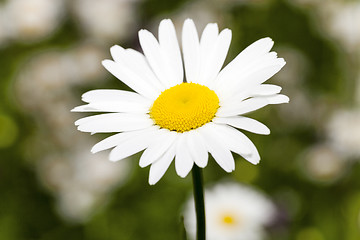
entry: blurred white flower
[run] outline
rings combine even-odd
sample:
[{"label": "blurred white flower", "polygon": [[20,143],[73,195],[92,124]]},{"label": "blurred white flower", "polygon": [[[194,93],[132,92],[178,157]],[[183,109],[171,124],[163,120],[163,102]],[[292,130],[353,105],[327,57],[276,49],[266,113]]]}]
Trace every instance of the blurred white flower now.
[{"label": "blurred white flower", "polygon": [[71,3],[73,12],[82,29],[93,38],[103,41],[112,41],[122,39],[134,32],[132,29],[136,29],[136,3],[141,0],[104,0],[100,1],[96,0],[73,0]]},{"label": "blurred white flower", "polygon": [[107,50],[100,46],[96,44],[90,43],[82,43],[77,46],[64,53],[65,63],[64,75],[66,76],[70,85],[79,85],[88,84],[105,76],[106,72],[100,64],[99,64],[106,55]]},{"label": "blurred white flower", "polygon": [[359,158],[360,156],[360,111],[359,109],[347,110],[336,110],[330,118],[327,124],[326,128],[326,132],[329,142],[333,148],[346,157],[353,158]]},{"label": "blurred white flower", "polygon": [[[103,161],[108,157],[103,154],[93,155],[79,146],[75,149],[71,149],[67,152],[49,155],[43,160],[38,163],[38,172],[42,182],[57,198],[57,202],[59,213],[65,220],[80,222],[86,221],[97,208],[94,207],[105,204],[109,194],[114,188],[123,184],[128,175],[129,169],[128,162],[112,163],[108,161]],[[82,141],[82,146],[85,144]]]},{"label": "blurred white flower", "polygon": [[106,73],[99,63],[105,56],[104,50],[97,45],[89,43],[82,43],[77,46],[69,50],[63,52],[57,51],[50,51],[35,56],[31,58],[23,65],[18,74],[16,86],[19,101],[25,108],[32,110],[46,110],[48,107],[50,112],[52,107],[58,101],[62,102],[69,100],[69,96],[71,87],[87,84],[102,77]]},{"label": "blurred white flower", "polygon": [[65,220],[69,222],[76,223],[86,222],[91,216],[96,207],[101,204],[98,196],[94,195],[94,193],[82,189],[78,187],[68,187],[70,188],[61,189],[61,191],[55,194],[57,198],[56,208],[60,216]]},{"label": "blurred white flower", "polygon": [[326,183],[330,183],[336,180],[343,175],[346,168],[346,161],[333,149],[327,144],[319,144],[312,147],[305,152],[300,159],[299,163],[304,173],[308,178],[312,180]]},{"label": "blurred white flower", "polygon": [[[264,230],[264,226],[270,223],[275,218],[276,208],[270,200],[262,194],[251,187],[233,183],[226,183],[217,185],[211,189],[205,191],[205,202],[206,222],[207,240],[256,240],[263,239],[265,234]],[[189,198],[184,213],[184,221],[186,229],[191,238],[195,240],[196,228],[196,221],[195,208],[193,198]]]},{"label": "blurred white flower", "polygon": [[279,47],[279,54],[285,58],[287,62],[287,66],[274,77],[275,83],[283,86],[286,90],[288,95],[292,95],[292,103],[288,105],[284,105],[280,106],[279,111],[283,119],[287,119],[283,122],[290,125],[306,125],[313,121],[314,115],[312,112],[313,108],[313,103],[310,96],[307,92],[303,84],[308,72],[308,61],[306,57],[301,52],[294,48],[288,47]]},{"label": "blurred white flower", "polygon": [[85,86],[94,79],[100,78],[106,72],[98,65],[105,55],[102,48],[92,43],[83,43],[63,52],[53,50],[35,56],[26,62],[20,70],[16,82],[17,98],[21,104],[35,120],[38,126],[38,130],[32,138],[26,145],[28,155],[33,159],[40,159],[36,164],[41,181],[56,198],[57,208],[60,214],[65,220],[73,222],[85,222],[99,206],[104,204],[112,190],[123,183],[128,174],[129,167],[128,162],[123,162],[114,164],[104,160],[104,154],[92,155],[87,150],[83,150],[84,145],[89,146],[89,137],[81,134],[70,127],[75,119],[69,110],[76,104],[73,97],[71,89],[75,86]]},{"label": "blurred white flower", "polygon": [[67,82],[65,77],[66,71],[64,68],[64,57],[58,52],[47,52],[32,58],[22,66],[18,74],[16,84],[16,90],[18,99],[22,105],[24,107],[30,110],[36,110],[43,109],[49,105],[53,104],[56,99],[63,98],[64,89],[66,88]]},{"label": "blurred white flower", "polygon": [[351,2],[341,3],[335,4],[333,8],[330,9],[330,18],[324,19],[324,23],[327,24],[329,31],[347,47],[347,49],[351,52],[357,49],[358,50],[360,46],[360,2],[356,1],[349,1]]},{"label": "blurred white flower", "polygon": [[62,19],[64,8],[64,2],[60,0],[12,0],[6,2],[4,6],[4,12],[6,20],[5,24],[9,33],[12,38],[26,42],[32,42],[30,41],[40,40],[48,35],[57,28]]},{"label": "blurred white flower", "polygon": [[[283,47],[278,48],[278,54],[282,56],[286,59],[287,63],[286,67],[276,75],[274,79],[282,85],[286,87],[287,89],[291,89],[295,90],[302,86],[306,78],[309,71],[309,61],[303,53],[297,49],[292,47]],[[291,81],[288,80],[291,79]]]}]

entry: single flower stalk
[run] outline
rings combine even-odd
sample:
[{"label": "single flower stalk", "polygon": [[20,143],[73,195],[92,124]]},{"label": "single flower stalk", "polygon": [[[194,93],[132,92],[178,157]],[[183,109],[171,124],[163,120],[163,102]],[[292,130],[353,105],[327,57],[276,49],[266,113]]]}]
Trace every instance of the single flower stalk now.
[{"label": "single flower stalk", "polygon": [[203,169],[208,164],[208,152],[212,155],[216,162],[227,172],[234,171],[235,165],[231,151],[240,155],[251,163],[256,164],[260,161],[260,156],[254,144],[239,129],[259,134],[269,134],[270,130],[264,124],[243,115],[271,104],[287,103],[290,98],[279,93],[282,87],[264,83],[285,65],[284,59],[278,58],[276,52],[270,52],[274,42],[269,38],[263,38],[250,45],[221,70],[227,54],[231,40],[231,30],[225,29],[219,33],[217,24],[207,24],[199,40],[194,22],[188,18],[184,23],[182,34],[182,54],[179,46],[174,26],[170,19],[160,21],[158,40],[147,30],[139,30],[139,38],[143,53],[130,49],[125,49],[116,45],[110,49],[113,60],[103,60],[103,66],[120,80],[134,90],[134,92],[119,90],[93,90],[83,94],[82,100],[88,103],[71,110],[77,112],[98,112],[103,113],[83,118],[75,122],[80,131],[94,133],[118,133],[99,142],[90,150],[94,153],[112,148],[109,157],[111,161],[118,161],[144,150],[139,162],[140,167],[150,166],[149,182],[152,186],[163,176],[174,158],[176,171],[180,177],[186,177],[195,164]]}]

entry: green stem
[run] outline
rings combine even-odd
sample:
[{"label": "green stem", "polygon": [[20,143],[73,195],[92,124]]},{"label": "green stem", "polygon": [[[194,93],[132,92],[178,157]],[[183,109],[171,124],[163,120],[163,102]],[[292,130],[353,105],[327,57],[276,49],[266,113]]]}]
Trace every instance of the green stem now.
[{"label": "green stem", "polygon": [[202,171],[198,166],[194,165],[192,172],[193,185],[194,197],[196,214],[197,224],[197,240],[204,240],[206,239],[205,228],[205,214],[204,197],[203,182]]}]

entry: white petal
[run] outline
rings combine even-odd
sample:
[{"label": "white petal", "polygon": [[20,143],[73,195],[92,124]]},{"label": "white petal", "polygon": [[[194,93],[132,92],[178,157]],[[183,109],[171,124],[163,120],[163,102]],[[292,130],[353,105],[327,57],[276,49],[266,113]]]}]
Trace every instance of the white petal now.
[{"label": "white petal", "polygon": [[238,137],[242,139],[241,141],[247,145],[251,153],[252,154],[239,154],[248,161],[253,164],[258,164],[260,160],[260,156],[255,145],[253,143],[246,135],[239,131],[237,131],[234,129],[237,133]]},{"label": "white petal", "polygon": [[85,105],[78,106],[72,109],[71,112],[106,112],[106,111],[95,108],[94,107],[89,105],[89,104]]},{"label": "white petal", "polygon": [[212,81],[216,78],[219,73],[221,68],[223,65],[227,55],[231,40],[232,35],[231,30],[227,29],[224,29],[219,35],[215,44],[210,51],[204,53],[207,55],[202,59],[205,60],[204,68],[201,73],[200,78],[202,82],[207,84],[208,85],[212,84]]},{"label": "white petal", "polygon": [[186,137],[187,133],[181,133],[176,145],[175,167],[178,175],[183,178],[186,177],[191,170],[193,166],[194,162],[188,150],[186,141]]},{"label": "white petal", "polygon": [[140,44],[148,62],[157,77],[160,81],[166,88],[170,88],[170,83],[167,78],[168,73],[167,73],[164,65],[163,64],[162,56],[159,44],[153,34],[146,30],[140,30],[139,33],[138,32]]},{"label": "white petal", "polygon": [[269,104],[277,104],[288,103],[289,101],[289,97],[285,96],[287,95],[279,94],[275,94],[277,95],[266,97],[266,98],[269,102]]},{"label": "white petal", "polygon": [[89,103],[96,102],[120,101],[136,102],[143,103],[150,103],[151,105],[151,101],[145,98],[137,93],[122,90],[106,89],[101,89],[99,90],[92,90],[87,92],[82,95],[82,101]]},{"label": "white petal", "polygon": [[211,122],[223,124],[227,124],[240,129],[259,134],[263,134],[267,135],[270,134],[270,130],[267,126],[260,122],[253,119],[241,116],[237,116],[233,117],[229,117],[221,118],[223,117],[215,118]]},{"label": "white petal", "polygon": [[140,103],[130,102],[118,102],[112,101],[108,102],[96,102],[76,107],[70,111],[77,112],[108,112],[139,113],[148,113],[151,106],[152,105],[147,102],[143,103],[145,104]]},{"label": "white petal", "polygon": [[149,179],[149,184],[152,185],[153,185],[159,181],[169,167],[174,157],[176,149],[176,144],[174,143],[160,158],[160,159],[152,164],[150,168]]},{"label": "white petal", "polygon": [[279,71],[280,71],[282,67],[286,64],[283,58],[278,58],[268,65],[267,64],[256,66],[256,68],[251,69],[247,75],[244,74],[242,78],[239,80],[239,84],[236,86],[243,86],[248,84],[253,85],[260,84],[266,81],[274,75]]},{"label": "white petal", "polygon": [[140,132],[139,130],[139,132],[132,134],[125,139],[112,150],[109,157],[110,161],[116,161],[121,160],[132,155],[145,149],[151,142],[156,134],[156,131],[146,131]]},{"label": "white petal", "polygon": [[215,49],[218,37],[218,31],[219,33],[218,25],[215,23],[209,23],[205,28],[202,34],[200,41],[200,66],[198,78],[197,83],[204,84],[206,83],[208,75],[208,72],[212,70],[209,69],[209,60],[210,62],[209,56],[214,50]]},{"label": "white petal", "polygon": [[270,84],[262,84],[255,87],[250,91],[251,96],[261,96],[272,95],[280,93],[281,89],[283,89],[279,86]]},{"label": "white petal", "polygon": [[[179,68],[182,67],[182,63],[179,67],[179,60],[177,56],[177,50],[174,44],[168,43],[169,39],[166,38],[162,35],[166,34],[166,30],[171,35],[170,38],[174,40],[174,38],[176,39],[172,30],[173,26],[165,21],[165,24],[159,24],[163,27],[159,28],[159,35],[161,35],[163,40],[162,44],[160,46],[153,34],[146,30],[139,30],[139,38],[140,44],[146,57],[149,64],[157,77],[167,89],[177,84],[182,83],[183,73],[179,73]],[[169,59],[173,57],[178,59]],[[177,47],[178,49],[178,44],[176,40]],[[169,53],[165,51],[170,51]]]},{"label": "white petal", "polygon": [[220,143],[224,146],[228,147],[228,149],[240,155],[250,162],[256,165],[260,161],[260,157],[258,152],[255,146],[249,138],[241,132],[229,126],[223,125],[219,125],[212,123],[207,123],[208,132],[212,132],[212,135],[216,137],[219,145]]},{"label": "white petal", "polygon": [[220,107],[217,112],[216,115],[218,117],[227,117],[232,116],[239,115],[251,112],[261,108],[267,105],[268,103],[267,99],[263,98],[251,98],[243,101],[237,104],[234,102],[232,105],[228,104]]},{"label": "white petal", "polygon": [[150,84],[159,91],[163,91],[166,87],[160,83],[160,82],[155,75],[150,66],[146,60],[145,56],[139,52],[132,49],[124,49],[118,45],[114,45],[110,50],[113,58],[117,62],[125,66],[133,71],[138,77],[140,79],[145,82]]},{"label": "white petal", "polygon": [[107,90],[93,90],[86,93],[82,95],[82,100],[90,104],[79,106],[70,111],[77,112],[126,112],[143,113],[147,113],[152,105],[152,101],[136,93],[127,91],[105,89]]},{"label": "white petal", "polygon": [[211,124],[207,124],[197,129],[199,132],[202,138],[208,151],[219,165],[221,167],[227,172],[231,172],[235,169],[235,165],[233,157],[229,149],[224,143],[219,140],[217,135],[218,133],[213,131],[211,128]]},{"label": "white petal", "polygon": [[202,168],[206,167],[206,166],[208,162],[208,152],[205,147],[204,143],[202,139],[199,135],[198,131],[189,131],[189,134],[186,136],[187,146],[191,155],[192,155],[192,158],[196,164],[197,165]]},{"label": "white petal", "polygon": [[235,59],[233,59],[222,71],[224,75],[227,72],[234,72],[234,69],[238,68],[240,66],[244,66],[257,58],[258,58],[267,53],[270,51],[274,43],[270,38],[264,38],[257,41],[250,45],[240,53],[238,55]]},{"label": "white petal", "polygon": [[229,98],[235,94],[240,92],[249,90],[255,86],[261,84],[266,81],[279,71],[285,65],[285,61],[281,58],[270,60],[265,63],[260,63],[252,68],[242,72],[241,69],[243,67],[239,66],[240,71],[235,72],[235,71],[231,74],[229,74],[227,80],[226,78],[220,79],[220,74],[215,86],[217,90],[220,94]]},{"label": "white petal", "polygon": [[213,123],[208,123],[209,126],[207,126],[209,130],[207,131],[211,131],[214,135],[216,135],[218,139],[223,145],[228,147],[228,149],[240,155],[251,155],[252,151],[249,146],[247,142],[248,141],[243,141],[243,137],[242,134],[238,134],[241,132],[231,127],[226,125]]},{"label": "white petal", "polygon": [[144,135],[151,133],[151,134],[156,136],[157,131],[159,131],[159,130],[158,126],[152,126],[152,127],[140,130],[127,132],[119,133],[111,136],[99,142],[92,147],[91,151],[92,153],[96,153],[122,144],[123,142],[132,137],[135,135],[141,135],[146,134]]},{"label": "white petal", "polygon": [[140,167],[145,167],[153,163],[159,159],[170,147],[174,142],[177,139],[178,135],[176,132],[170,131],[166,129],[160,129],[157,135],[153,140],[147,149],[145,150],[140,159],[139,162]]},{"label": "white petal", "polygon": [[106,114],[101,114],[87,117],[77,120],[74,125],[78,125],[78,129],[79,131],[96,133],[101,132],[105,133],[108,132],[118,132],[135,130],[142,129],[152,126],[154,123],[152,119],[146,114],[141,114],[119,113],[110,113]]},{"label": "white petal", "polygon": [[[155,89],[152,85],[144,81],[135,73],[134,73],[133,69],[129,69],[125,67],[122,64],[114,62],[110,60],[103,60],[102,63],[104,67],[116,77],[131,88],[140,94],[150,99],[154,99],[160,94],[159,90]],[[137,71],[141,71],[140,67]]]},{"label": "white petal", "polygon": [[186,76],[186,81],[189,82],[197,82],[200,66],[200,49],[199,40],[196,28],[194,22],[190,19],[186,19],[183,26],[182,39],[183,53],[185,70]]},{"label": "white petal", "polygon": [[236,103],[236,99],[232,99],[232,105],[229,101],[224,104],[219,109],[216,114],[217,117],[229,117],[248,113],[264,107],[269,104],[275,104],[288,103],[290,99],[286,96],[281,94],[274,94],[276,95],[255,97],[247,99],[237,104],[234,103]]},{"label": "white petal", "polygon": [[[174,25],[170,19],[165,19],[160,22],[159,29],[159,42],[160,46],[164,59],[168,65],[170,69],[171,73],[171,79],[166,79],[169,81],[174,81],[173,85],[179,84],[183,82],[183,68],[181,54],[178,42]],[[163,66],[166,67],[168,66]]]}]

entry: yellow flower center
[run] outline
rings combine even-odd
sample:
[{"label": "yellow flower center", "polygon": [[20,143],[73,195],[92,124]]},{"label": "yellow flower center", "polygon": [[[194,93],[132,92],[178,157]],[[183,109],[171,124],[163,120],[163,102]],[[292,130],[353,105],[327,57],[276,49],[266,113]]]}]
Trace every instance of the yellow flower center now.
[{"label": "yellow flower center", "polygon": [[224,223],[227,225],[233,225],[235,221],[235,220],[232,216],[228,215],[225,215],[222,220],[223,220],[223,224]]},{"label": "yellow flower center", "polygon": [[234,216],[234,214],[228,213],[224,214],[223,214],[220,219],[221,219],[221,223],[226,226],[229,227],[237,226],[241,223],[241,219],[238,218],[238,216]]},{"label": "yellow flower center", "polygon": [[207,87],[196,83],[182,83],[163,91],[158,98],[154,101],[149,114],[156,124],[163,128],[169,129],[170,131],[185,132],[200,127],[213,119],[219,107],[219,99],[215,92]]}]

